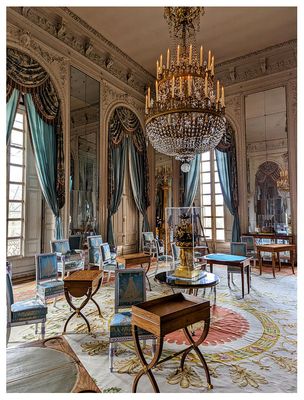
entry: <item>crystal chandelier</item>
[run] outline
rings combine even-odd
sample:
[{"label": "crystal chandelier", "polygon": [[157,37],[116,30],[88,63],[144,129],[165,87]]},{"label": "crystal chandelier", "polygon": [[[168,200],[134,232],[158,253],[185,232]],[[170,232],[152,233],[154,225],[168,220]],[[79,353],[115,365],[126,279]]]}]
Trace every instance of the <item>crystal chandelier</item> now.
[{"label": "crystal chandelier", "polygon": [[188,172],[190,168],[189,163],[196,155],[214,148],[220,141],[225,131],[225,110],[224,87],[217,81],[215,90],[214,73],[215,60],[209,49],[206,61],[204,57],[203,45],[197,50],[195,35],[199,28],[200,13],[204,14],[204,7],[165,7],[164,16],[168,23],[170,35],[173,41],[172,51],[168,48],[165,61],[162,54],[156,64],[155,100],[152,95],[150,86],[147,92],[145,109],[146,131],[152,145],[158,152],[174,157],[182,162],[182,172]]}]

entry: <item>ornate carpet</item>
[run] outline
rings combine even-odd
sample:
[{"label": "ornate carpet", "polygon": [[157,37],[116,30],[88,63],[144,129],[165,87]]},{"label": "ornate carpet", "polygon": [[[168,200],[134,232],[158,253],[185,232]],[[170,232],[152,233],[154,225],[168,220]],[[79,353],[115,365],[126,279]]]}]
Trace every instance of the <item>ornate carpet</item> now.
[{"label": "ornate carpet", "polygon": [[[217,302],[211,309],[211,327],[207,339],[200,347],[209,367],[213,387],[212,392],[230,393],[239,392],[265,393],[276,392],[297,392],[297,378],[296,295],[297,277],[291,274],[291,268],[282,269],[275,280],[267,271],[260,277],[255,269],[253,272],[251,293],[241,300],[240,296],[241,288],[239,274],[234,275],[235,284],[230,291],[227,286],[226,268],[215,266],[215,272],[222,279],[217,288]],[[114,285],[111,281],[101,287],[95,298],[102,309],[102,318],[99,317],[95,305],[89,303],[83,311],[90,321],[92,333],[88,334],[82,319],[74,317],[68,326],[68,333],[64,336],[102,392],[130,392],[134,376],[140,367],[139,361],[134,351],[133,342],[119,343],[114,362],[115,371],[110,374],[108,364],[108,326],[113,314],[114,296]],[[186,360],[184,372],[178,370],[180,356],[175,358],[159,366],[155,371],[154,375],[162,392],[202,393],[208,391],[204,371],[194,353],[190,353]],[[55,307],[49,302],[46,329],[46,337],[60,335],[71,310],[63,298],[58,300]],[[171,353],[182,349],[188,344],[181,330],[167,336],[162,355],[167,357]],[[34,325],[12,328],[9,347],[21,342],[36,340]],[[148,299],[172,293],[171,288],[154,282],[152,271],[150,279],[153,291],[147,293]],[[14,288],[16,300],[33,294],[33,283],[18,286]],[[153,392],[148,378],[144,376],[139,383],[138,392]],[[148,358],[151,357],[151,344],[148,340],[144,351]],[[213,292],[206,290],[206,296],[213,305]],[[195,335],[199,335],[201,327],[199,323],[194,326]],[[203,291],[198,292],[202,297]]]}]

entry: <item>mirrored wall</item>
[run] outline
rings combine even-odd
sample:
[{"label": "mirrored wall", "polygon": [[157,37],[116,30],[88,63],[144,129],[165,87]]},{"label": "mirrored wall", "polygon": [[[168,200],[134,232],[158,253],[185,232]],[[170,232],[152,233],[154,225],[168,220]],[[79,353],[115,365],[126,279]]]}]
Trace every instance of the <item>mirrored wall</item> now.
[{"label": "mirrored wall", "polygon": [[100,93],[99,82],[90,77],[74,67],[71,67],[71,74],[70,107],[71,111],[70,134],[71,153],[70,188],[70,230],[71,234],[82,233],[98,233],[98,149],[99,127]]},{"label": "mirrored wall", "polygon": [[286,120],[286,99],[285,86],[248,95],[245,99],[246,126],[247,167],[249,232],[275,233],[292,234],[291,221],[291,213],[288,174],[288,138]]}]

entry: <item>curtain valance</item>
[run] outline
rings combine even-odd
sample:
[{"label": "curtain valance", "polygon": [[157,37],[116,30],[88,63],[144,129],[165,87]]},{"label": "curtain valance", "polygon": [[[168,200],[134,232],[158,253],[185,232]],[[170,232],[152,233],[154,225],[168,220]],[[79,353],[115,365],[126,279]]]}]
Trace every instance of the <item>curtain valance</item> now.
[{"label": "curtain valance", "polygon": [[42,66],[28,55],[15,49],[9,48],[7,50],[7,92],[6,94],[8,102],[14,88],[25,94],[30,92],[36,109],[40,116],[46,123],[55,125],[57,123],[56,119],[60,112],[60,106],[57,94],[49,75]]},{"label": "curtain valance", "polygon": [[137,151],[141,153],[146,149],[145,141],[145,137],[139,120],[135,114],[129,109],[124,107],[117,107],[114,111],[109,123],[109,130],[110,146],[119,146],[123,139],[129,136],[132,140]]}]

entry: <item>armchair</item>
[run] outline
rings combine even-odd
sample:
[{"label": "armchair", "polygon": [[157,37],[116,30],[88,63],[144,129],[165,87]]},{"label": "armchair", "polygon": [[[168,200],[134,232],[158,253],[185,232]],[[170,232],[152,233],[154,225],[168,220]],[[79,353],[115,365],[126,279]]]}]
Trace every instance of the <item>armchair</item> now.
[{"label": "armchair", "polygon": [[80,234],[78,235],[73,235],[69,236],[69,243],[70,249],[71,251],[75,250],[76,251],[81,249],[82,243],[82,235]]},{"label": "armchair", "polygon": [[70,250],[69,239],[63,239],[61,240],[54,240],[50,242],[51,248],[51,253],[56,253],[57,257],[58,272],[61,272],[62,281],[65,277],[65,273],[69,273],[73,271],[80,270],[84,270],[85,258],[83,250]]},{"label": "armchair", "polygon": [[257,254],[256,251],[255,240],[253,236],[242,235],[240,238],[241,242],[246,243],[246,252],[247,256],[249,256],[253,257],[254,267],[256,267]]},{"label": "armchair", "polygon": [[156,255],[156,251],[155,240],[153,232],[142,232],[143,238],[143,252],[152,256]]},{"label": "armchair", "polygon": [[99,269],[101,269],[103,273],[102,279],[103,278],[105,271],[108,275],[107,283],[108,282],[109,282],[111,274],[111,272],[115,272],[116,268],[121,268],[117,263],[116,259],[117,258],[113,257],[113,253],[111,253],[109,244],[107,243],[102,243],[100,246],[100,264]]},{"label": "armchair", "polygon": [[[110,344],[109,349],[109,357],[110,371],[113,372],[113,360],[117,342],[133,341],[131,323],[131,311],[123,311],[119,312],[120,309],[130,309],[131,306],[145,301],[146,297],[145,276],[144,270],[140,269],[126,269],[118,270],[115,271],[115,313],[110,324],[110,336],[109,340]],[[155,352],[155,345],[156,343],[155,336],[148,332],[140,329],[139,332],[139,339],[142,340],[152,339],[152,351]]]},{"label": "armchair", "polygon": [[64,285],[63,280],[58,280],[58,270],[57,257],[55,253],[46,253],[44,254],[38,254],[35,256],[36,272],[36,285],[37,295],[40,300],[42,300],[46,305],[46,301],[50,299],[54,299],[54,304],[55,306],[57,296],[64,296]]},{"label": "armchair", "polygon": [[47,306],[42,303],[40,299],[30,299],[17,302],[14,302],[12,283],[10,274],[7,271],[6,276],[6,291],[7,313],[7,328],[6,343],[8,343],[12,326],[13,327],[16,326],[34,324],[36,325],[35,334],[39,333],[38,332],[38,324],[41,323],[41,333],[42,339],[44,339],[45,333],[45,327],[47,310]]},{"label": "armchair", "polygon": [[[89,267],[93,266],[97,266],[100,270],[101,268],[102,262],[100,252],[100,247],[102,243],[103,245],[103,240],[101,235],[95,235],[93,236],[88,236],[87,239],[88,244],[89,260]],[[111,252],[110,250],[111,256],[114,260],[116,256],[116,252]]]},{"label": "armchair", "polygon": [[[231,242],[230,245],[230,250],[231,254],[236,255],[247,257],[247,248],[246,243],[240,242]],[[236,267],[229,266],[228,265],[227,270],[228,287],[231,288],[230,283],[230,275],[231,273],[232,283],[234,283],[233,278],[233,274],[236,273],[240,274],[240,268]],[[251,279],[251,269],[249,265],[245,269],[249,268],[249,273]],[[246,269],[245,271],[247,273]]]}]

